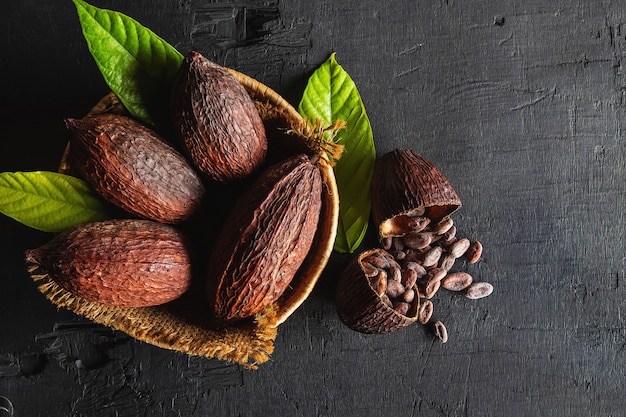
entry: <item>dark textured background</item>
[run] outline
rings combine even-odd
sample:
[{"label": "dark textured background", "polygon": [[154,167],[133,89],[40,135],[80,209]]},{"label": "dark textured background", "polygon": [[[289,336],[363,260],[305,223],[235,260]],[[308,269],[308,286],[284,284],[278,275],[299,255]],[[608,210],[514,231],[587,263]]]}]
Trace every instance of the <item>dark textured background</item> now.
[{"label": "dark textured background", "polygon": [[[5,217],[0,217],[0,410],[14,408],[14,416],[383,416],[626,416],[625,232],[626,134],[626,3],[619,1],[478,0],[382,1],[287,0],[230,2],[187,0],[93,0],[94,5],[128,13],[184,52],[192,48],[266,83],[297,105],[308,76],[333,52],[359,88],[371,122],[379,154],[397,147],[411,147],[436,163],[459,192],[465,206],[455,217],[460,234],[484,242],[484,260],[466,269],[477,278],[494,283],[494,295],[476,302],[442,291],[435,298],[435,316],[446,323],[450,336],[447,345],[436,342],[426,327],[417,325],[386,336],[365,336],[343,327],[336,314],[331,291],[346,257],[334,256],[314,293],[279,330],[272,359],[255,372],[215,360],[195,358],[149,346],[55,308],[40,295],[23,267],[23,251],[49,240],[48,235],[28,229]],[[62,118],[81,116],[107,89],[87,51],[71,1],[7,0],[0,15],[0,101],[0,171],[55,170],[66,140]]]}]

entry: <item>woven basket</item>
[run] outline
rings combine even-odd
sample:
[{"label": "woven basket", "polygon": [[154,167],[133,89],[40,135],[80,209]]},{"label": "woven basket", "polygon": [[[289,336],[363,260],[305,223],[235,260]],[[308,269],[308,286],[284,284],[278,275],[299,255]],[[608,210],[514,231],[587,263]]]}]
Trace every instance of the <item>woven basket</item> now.
[{"label": "woven basket", "polygon": [[[53,303],[96,322],[121,331],[136,339],[157,346],[190,354],[216,358],[234,362],[253,369],[268,360],[273,350],[278,326],[292,314],[310,294],[327,263],[335,241],[339,202],[332,165],[324,151],[319,148],[320,141],[319,132],[309,126],[292,106],[273,90],[252,78],[238,72],[230,70],[252,97],[264,121],[269,137],[273,137],[268,153],[288,154],[307,150],[321,155],[318,162],[325,187],[322,194],[323,205],[319,225],[312,248],[288,289],[276,303],[255,316],[253,321],[217,330],[209,321],[209,306],[202,290],[190,290],[179,299],[161,306],[134,308],[111,307],[76,297],[56,284],[50,277],[33,272],[33,277],[40,291]],[[124,113],[124,109],[115,95],[111,93],[103,98],[88,114],[97,114],[106,112]],[[73,173],[69,160],[69,143],[59,167],[59,173]],[[311,151],[316,145],[318,150]]]}]

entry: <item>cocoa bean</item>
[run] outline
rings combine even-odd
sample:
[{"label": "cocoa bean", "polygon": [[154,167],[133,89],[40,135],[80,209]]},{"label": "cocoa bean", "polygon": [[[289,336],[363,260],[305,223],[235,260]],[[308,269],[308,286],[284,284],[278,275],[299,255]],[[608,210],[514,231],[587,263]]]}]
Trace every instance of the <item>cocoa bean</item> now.
[{"label": "cocoa bean", "polygon": [[366,277],[374,277],[379,274],[380,270],[368,262],[363,261],[362,263],[361,261],[361,266]]},{"label": "cocoa bean", "polygon": [[446,343],[448,339],[448,337],[447,330],[444,324],[440,321],[436,321],[433,326],[433,330],[437,339],[442,343]]},{"label": "cocoa bean", "polygon": [[482,244],[478,241],[474,241],[470,246],[465,254],[467,260],[470,264],[474,264],[475,263],[481,258],[482,254],[482,249],[483,251]]},{"label": "cocoa bean", "polygon": [[403,301],[407,303],[412,303],[415,298],[415,292],[413,288],[407,288],[402,296]]},{"label": "cocoa bean", "polygon": [[373,254],[366,257],[362,260],[362,262],[366,262],[370,264],[379,269],[387,269],[390,267],[389,262],[385,257],[377,254]]},{"label": "cocoa bean", "polygon": [[451,227],[452,227],[454,222],[453,222],[452,218],[448,217],[446,218],[445,218],[436,225],[434,229],[434,233],[437,235],[442,235],[449,231]]},{"label": "cocoa bean", "polygon": [[431,270],[427,273],[426,279],[429,281],[433,280],[440,281],[446,277],[447,271],[441,268],[435,268]]},{"label": "cocoa bean", "polygon": [[426,282],[424,289],[424,297],[428,299],[431,299],[439,289],[441,284],[441,280],[430,280]]},{"label": "cocoa bean", "polygon": [[416,262],[406,262],[404,267],[406,268],[404,269],[409,269],[414,270],[416,274],[418,279],[423,277],[427,275],[427,272],[425,268],[420,264]]},{"label": "cocoa bean", "polygon": [[423,324],[427,324],[431,317],[433,313],[433,309],[434,307],[432,301],[431,301],[427,299],[422,302],[419,309],[418,315],[418,319],[419,323]]},{"label": "cocoa bean", "polygon": [[387,290],[386,292],[388,296],[392,299],[399,297],[405,292],[405,288],[401,283],[398,279],[398,281],[390,279],[388,279],[387,282]]},{"label": "cocoa bean", "polygon": [[425,267],[434,266],[432,265],[437,265],[441,256],[443,252],[443,249],[439,246],[435,246],[427,252],[423,259],[422,264]]},{"label": "cocoa bean", "polygon": [[406,268],[402,270],[401,284],[407,289],[412,288],[415,284],[417,280],[418,276],[416,270],[410,268]]},{"label": "cocoa bean", "polygon": [[402,272],[400,267],[398,266],[390,266],[389,270],[388,271],[388,279],[400,282],[402,279]]},{"label": "cocoa bean", "polygon": [[465,272],[456,272],[448,274],[441,282],[442,287],[448,290],[455,291],[460,291],[464,290],[472,283],[473,279],[471,275]]},{"label": "cocoa bean", "polygon": [[414,249],[422,249],[426,247],[431,243],[432,239],[432,235],[427,233],[411,233],[406,235],[403,239],[403,243],[409,248]]},{"label": "cocoa bean", "polygon": [[447,254],[441,258],[439,266],[443,269],[447,271],[451,270],[455,263],[456,259],[455,257],[450,255],[451,254]]},{"label": "cocoa bean", "polygon": [[401,301],[396,301],[393,305],[394,310],[399,314],[404,315],[408,313],[410,307],[409,303]]},{"label": "cocoa bean", "polygon": [[384,270],[380,270],[378,274],[370,279],[370,283],[375,292],[380,296],[387,292],[387,272]]},{"label": "cocoa bean", "polygon": [[465,296],[470,299],[478,299],[489,296],[493,291],[493,287],[490,283],[484,282],[475,282],[465,289]]},{"label": "cocoa bean", "polygon": [[470,246],[470,241],[466,238],[461,238],[455,242],[451,245],[450,245],[448,250],[450,255],[456,258],[458,258],[464,255],[469,248]]}]

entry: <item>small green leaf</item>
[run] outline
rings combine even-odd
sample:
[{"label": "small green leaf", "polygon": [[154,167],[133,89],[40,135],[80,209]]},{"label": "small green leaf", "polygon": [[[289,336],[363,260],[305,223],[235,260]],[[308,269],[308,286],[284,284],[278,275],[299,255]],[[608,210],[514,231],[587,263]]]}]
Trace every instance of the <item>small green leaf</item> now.
[{"label": "small green leaf", "polygon": [[80,223],[102,220],[108,217],[104,207],[99,198],[84,181],[74,177],[53,172],[36,171],[34,172],[6,172],[0,173],[0,212],[30,227],[47,232],[59,232]]},{"label": "small green leaf", "polygon": [[356,250],[366,234],[371,207],[370,187],[376,155],[371,126],[356,86],[348,74],[337,62],[334,53],[310,76],[298,109],[302,116],[312,121],[320,120],[328,126],[339,120],[346,122],[347,128],[337,131],[336,142],[344,146],[344,152],[334,168],[339,194],[340,210],[337,236],[334,247],[336,251],[344,253]]},{"label": "small green leaf", "polygon": [[150,30],[131,18],[121,13],[91,6],[82,0],[73,0],[76,7],[83,33],[90,51],[106,82],[131,114],[144,122],[154,125],[154,121],[162,118],[167,110],[171,86],[182,63],[183,57],[178,51]]}]

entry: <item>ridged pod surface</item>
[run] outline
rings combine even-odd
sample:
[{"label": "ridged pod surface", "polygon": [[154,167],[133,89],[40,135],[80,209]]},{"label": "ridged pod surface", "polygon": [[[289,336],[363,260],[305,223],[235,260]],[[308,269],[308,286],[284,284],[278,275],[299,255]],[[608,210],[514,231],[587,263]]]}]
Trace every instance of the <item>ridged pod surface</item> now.
[{"label": "ridged pod surface", "polygon": [[308,253],[317,229],[322,204],[321,200],[322,184],[319,168],[306,155],[302,154],[287,159],[266,169],[240,198],[224,224],[221,232],[215,242],[209,261],[207,283],[208,297],[214,304],[214,315],[218,322],[226,323],[253,316],[277,300],[283,293],[295,275]]},{"label": "ridged pod surface", "polygon": [[394,222],[402,220],[401,216],[412,216],[419,210],[418,216],[426,216],[435,224],[461,207],[461,201],[451,184],[439,169],[432,163],[411,149],[397,149],[380,157],[376,162],[371,187],[372,215],[381,237],[392,236],[397,228]]},{"label": "ridged pod surface", "polygon": [[183,156],[153,131],[130,117],[112,114],[104,114],[80,119],[66,119],[66,125],[71,134],[70,143],[72,163],[91,186],[106,200],[128,212],[144,218],[164,223],[178,223],[191,217],[198,209],[205,194],[205,189],[199,177]]},{"label": "ridged pod surface", "polygon": [[176,299],[188,289],[191,279],[191,268],[187,244],[181,233],[171,226],[146,220],[122,220],[118,219],[79,225],[60,233],[44,246],[26,252],[26,262],[48,275],[63,288],[76,296],[95,302],[117,307],[141,307],[159,305]]},{"label": "ridged pod surface", "polygon": [[264,124],[251,98],[245,89],[227,69],[212,62],[197,52],[191,52],[185,58],[174,87],[172,103],[172,117],[181,143],[193,164],[210,179],[219,183],[229,183],[243,179],[259,168],[265,158],[267,150],[267,142]]},{"label": "ridged pod surface", "polygon": [[335,297],[338,315],[343,323],[353,330],[368,334],[381,334],[390,333],[401,329],[415,322],[417,318],[419,303],[418,296],[412,301],[406,314],[400,314],[383,300],[384,294],[380,294],[371,284],[367,276],[368,267],[362,263],[364,259],[372,255],[393,259],[391,255],[382,249],[371,249],[360,254],[349,263],[343,271],[338,283]]}]

